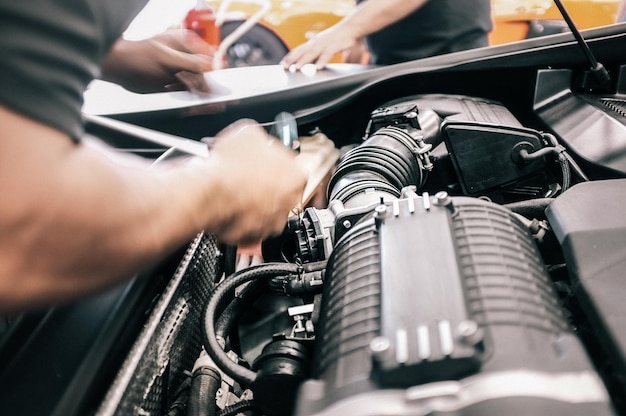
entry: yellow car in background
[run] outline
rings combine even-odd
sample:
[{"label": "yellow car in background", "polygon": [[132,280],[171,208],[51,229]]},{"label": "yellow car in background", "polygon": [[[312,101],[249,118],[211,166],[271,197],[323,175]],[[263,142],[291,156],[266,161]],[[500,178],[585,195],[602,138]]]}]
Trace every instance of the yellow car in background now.
[{"label": "yellow car in background", "polygon": [[[494,20],[494,29],[489,37],[492,45],[502,44],[534,37],[570,31],[553,0],[492,0],[492,12]],[[563,0],[562,3],[579,30],[608,25],[615,23],[619,5],[621,0]]]},{"label": "yellow car in background", "polygon": [[[228,2],[224,10],[224,20],[221,32],[222,40],[249,18],[265,6],[265,11],[258,21],[246,33],[227,49],[227,66],[232,67],[271,64],[277,64],[289,50],[306,41],[319,32],[335,24],[355,8],[355,0],[207,0],[207,4],[218,10],[223,3]],[[494,29],[490,37],[491,44],[496,45],[569,30],[552,0],[492,0],[492,11],[494,23]],[[565,6],[578,28],[583,29],[611,24],[615,22],[620,0],[562,0]],[[156,20],[171,19],[193,7],[195,0],[182,0],[175,2],[168,0],[151,0],[155,5],[155,12],[151,16],[145,16],[145,20],[157,24]],[[337,55],[332,62],[341,62],[343,56]],[[463,7],[463,2],[459,0],[459,7]]]},{"label": "yellow car in background", "polygon": [[[337,23],[355,7],[355,0],[267,0],[269,7],[258,22],[235,43],[227,51],[228,67],[270,64],[276,64],[291,49],[300,44],[305,42],[317,33]],[[258,12],[266,1],[252,0],[237,0],[230,1],[225,11],[225,19],[221,30],[223,39],[231,33],[248,18]],[[218,10],[223,0],[207,0],[207,4]],[[337,57],[334,61],[338,63],[342,57]]]}]

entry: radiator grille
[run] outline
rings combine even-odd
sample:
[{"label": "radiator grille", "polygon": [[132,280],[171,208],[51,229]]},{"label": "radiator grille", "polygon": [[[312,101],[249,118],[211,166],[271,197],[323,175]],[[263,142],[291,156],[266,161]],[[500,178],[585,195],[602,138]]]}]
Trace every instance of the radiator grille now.
[{"label": "radiator grille", "polygon": [[202,341],[202,327],[201,322],[204,304],[214,287],[217,279],[221,273],[219,250],[213,238],[200,233],[188,249],[167,288],[161,296],[142,333],[135,344],[101,406],[97,414],[101,416],[108,415],[162,415],[174,399],[174,392],[182,383],[186,377],[185,372],[191,369],[201,349]]}]

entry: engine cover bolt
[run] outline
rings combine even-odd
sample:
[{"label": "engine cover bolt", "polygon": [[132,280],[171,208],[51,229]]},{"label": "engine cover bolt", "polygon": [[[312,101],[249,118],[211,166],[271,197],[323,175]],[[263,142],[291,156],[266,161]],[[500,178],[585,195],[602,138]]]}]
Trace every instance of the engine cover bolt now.
[{"label": "engine cover bolt", "polygon": [[460,322],[457,327],[458,335],[460,339],[464,344],[469,345],[476,345],[482,341],[483,337],[483,333],[476,322],[472,320],[466,320]]},{"label": "engine cover bolt", "polygon": [[372,357],[375,361],[379,363],[383,363],[387,361],[391,358],[393,353],[391,344],[388,338],[379,336],[373,339],[372,340],[369,345],[370,350],[372,353]]},{"label": "engine cover bolt", "polygon": [[449,195],[446,191],[440,191],[435,194],[435,202],[437,205],[444,206],[451,202]]},{"label": "engine cover bolt", "polygon": [[352,228],[351,227],[352,225],[350,221],[349,220],[345,220],[342,222],[342,226],[346,229]]},{"label": "engine cover bolt", "polygon": [[450,211],[453,215],[455,213],[455,209],[454,204],[452,199],[446,191],[440,191],[435,194],[435,199],[434,203],[439,206],[444,207]]}]

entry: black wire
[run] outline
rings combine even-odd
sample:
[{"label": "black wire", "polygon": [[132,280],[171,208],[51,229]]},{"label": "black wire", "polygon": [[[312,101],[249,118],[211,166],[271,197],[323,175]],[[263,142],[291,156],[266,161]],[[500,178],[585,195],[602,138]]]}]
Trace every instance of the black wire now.
[{"label": "black wire", "polygon": [[247,401],[242,401],[226,407],[218,412],[216,416],[232,416],[248,411],[255,411],[256,407],[253,400],[245,400]]}]

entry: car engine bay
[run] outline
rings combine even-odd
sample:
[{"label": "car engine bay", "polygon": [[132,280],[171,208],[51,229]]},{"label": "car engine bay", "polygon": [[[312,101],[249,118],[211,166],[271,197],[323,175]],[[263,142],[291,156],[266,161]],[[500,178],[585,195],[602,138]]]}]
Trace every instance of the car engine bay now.
[{"label": "car engine bay", "polygon": [[387,101],[371,112],[360,142],[345,146],[327,184],[325,206],[311,206],[292,216],[282,235],[263,242],[263,262],[236,271],[232,252],[220,283],[208,291],[206,303],[199,304],[201,354],[187,370],[186,414],[330,415],[515,414],[615,414],[621,405],[618,392],[623,390],[619,322],[621,302],[605,290],[611,282],[616,284],[625,259],[623,205],[626,195],[626,181],[618,177],[593,181],[555,134],[523,126],[505,106],[494,100],[456,94],[420,94]]},{"label": "car engine bay", "polygon": [[[578,275],[573,285],[562,275],[569,261],[585,271],[598,253],[588,253],[589,236],[600,231],[584,207],[600,203],[619,217],[618,209],[601,195],[619,196],[625,182],[582,183],[568,191],[572,182],[584,181],[587,176],[552,135],[522,127],[504,107],[488,100],[448,95],[405,97],[374,110],[363,142],[343,154],[328,184],[328,208],[309,208],[291,221],[281,239],[265,242],[264,257],[268,263],[231,275],[210,299],[205,314],[206,348],[216,367],[253,392],[254,403],[263,414],[291,414],[293,406],[297,415],[368,414],[410,415],[452,412],[456,414],[488,414],[494,409],[519,415],[526,407],[545,414],[612,414],[608,395],[581,340],[571,330],[573,313],[561,307],[590,276]],[[253,282],[276,296],[288,297],[295,303],[282,312],[293,318],[292,326],[271,334],[259,355],[240,361],[252,364],[250,369],[232,365],[223,344],[230,334],[216,331],[230,315],[233,302],[256,306],[246,293]],[[446,183],[453,170],[459,182]],[[237,338],[249,338],[244,330]],[[446,150],[437,155],[441,143]]]},{"label": "car engine bay", "polygon": [[[347,104],[334,104],[297,116],[299,135],[324,134],[337,146],[340,156],[318,192],[322,197],[291,216],[281,235],[263,241],[262,261],[238,268],[237,248],[222,245],[203,233],[148,278],[161,281],[144,307],[146,316],[136,321],[129,351],[117,351],[121,364],[110,369],[82,367],[70,384],[70,393],[102,376],[105,392],[73,405],[64,397],[65,409],[86,409],[97,415],[377,415],[613,415],[626,413],[626,343],[623,271],[626,261],[626,100],[622,91],[626,70],[616,65],[616,89],[608,94],[572,89],[574,70],[543,68],[512,70],[481,85],[472,81],[490,78],[481,70],[459,74],[433,73],[399,76],[364,90]],[[0,342],[0,359],[14,343]],[[113,339],[105,353],[113,356]],[[0,391],[13,391],[5,381]],[[95,352],[87,357],[105,359]]]}]

